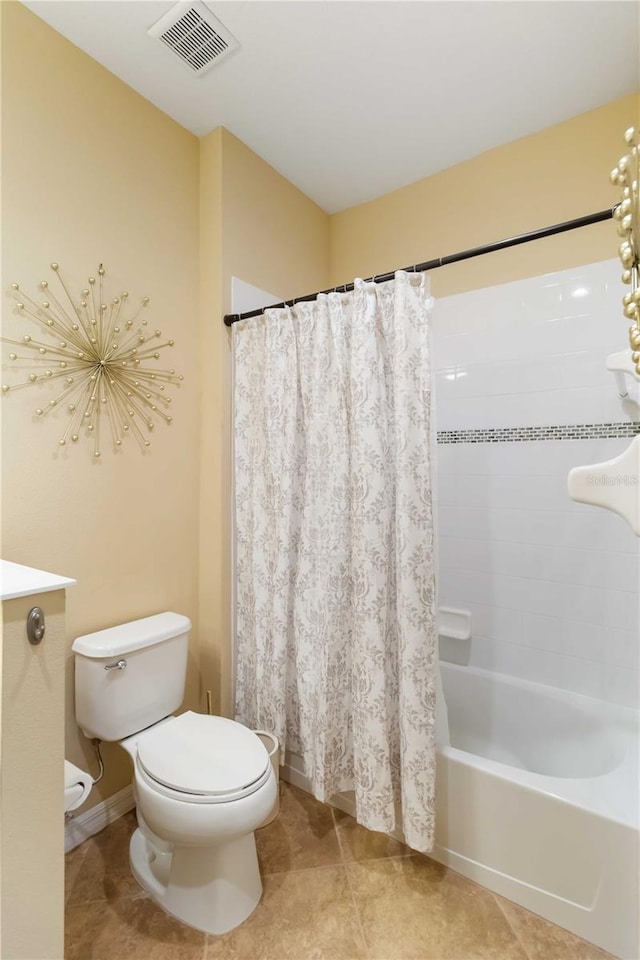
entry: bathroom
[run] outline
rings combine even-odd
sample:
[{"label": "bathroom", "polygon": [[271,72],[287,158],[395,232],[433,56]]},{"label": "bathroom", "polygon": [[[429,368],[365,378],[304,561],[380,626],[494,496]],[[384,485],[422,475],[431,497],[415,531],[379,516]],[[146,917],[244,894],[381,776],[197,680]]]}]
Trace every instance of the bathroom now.
[{"label": "bathroom", "polygon": [[[554,28],[528,4],[454,4],[468,18],[457,63],[444,42],[456,26],[447,4],[377,4],[289,4],[286,24],[275,17],[279,3],[209,3],[242,46],[204,77],[194,80],[168,60],[163,106],[132,67],[104,58],[98,40],[118,35],[110,4],[2,3],[2,253],[3,337],[23,334],[7,292],[14,281],[33,294],[56,260],[75,290],[104,262],[109,291],[150,297],[149,322],[176,340],[170,361],[184,378],[172,395],[172,424],[158,424],[144,456],[128,438],[118,452],[106,444],[97,463],[83,437],[76,447],[57,445],[65,416],[34,417],[51,392],[39,386],[2,396],[2,558],[76,579],[66,599],[64,744],[57,728],[29,729],[35,741],[96,776],[95,752],[75,722],[73,639],[169,609],[191,619],[185,709],[233,717],[232,410],[231,340],[222,316],[238,310],[232,278],[279,298],[300,296],[610,208],[621,198],[607,176],[625,150],[624,131],[639,122],[638,7],[625,3],[546,3]],[[445,660],[534,682],[625,709],[638,709],[638,543],[619,516],[568,500],[567,471],[622,454],[634,434],[569,436],[533,441],[522,430],[552,426],[631,424],[640,417],[619,395],[604,360],[627,342],[615,228],[603,222],[432,271],[434,377],[440,442],[437,447],[440,605],[471,612],[471,638],[442,642]],[[360,908],[351,888],[340,898],[346,851],[363,871],[368,859],[380,869],[370,877],[393,899],[429,884],[417,875],[395,888],[385,870],[399,869],[398,841],[367,837],[341,812],[307,800],[300,782],[284,789],[276,840],[260,839],[276,904],[274,918],[229,948],[228,956],[427,957],[599,958],[603,953],[530,906],[509,920],[483,877],[468,882],[451,863],[447,889],[455,913],[433,916],[432,930],[450,926],[452,939],[436,947],[427,938],[392,949],[364,872]],[[249,118],[263,113],[262,97],[286,100],[292,74],[283,68],[266,92],[252,73],[251,93],[208,127],[187,112],[176,120],[172,91],[221,82],[269,38],[302,74],[313,36],[319,48],[340,38],[337,57],[374,45],[381,17],[385,32],[418,63],[438,52],[438,70],[456,70],[460,87],[441,112],[431,91],[417,86],[403,111],[407,149],[399,149],[389,85],[382,74],[368,101],[378,140],[367,163],[360,165],[336,88],[325,88],[277,127],[266,112],[249,146]],[[99,880],[98,869],[121,852],[132,817],[131,761],[117,744],[104,743],[105,775],[65,831],[88,834],[69,854],[68,956],[226,956],[218,942],[148,916],[126,862]],[[148,29],[172,4],[126,3],[126,42],[146,42]],[[16,834],[30,831],[46,798],[2,796]],[[513,429],[507,443],[465,443],[460,430]],[[568,90],[534,94],[546,63],[555,64]],[[3,765],[11,736],[24,746],[23,718],[12,727],[7,700],[3,707]],[[501,72],[470,41],[478,36],[500,38]],[[334,171],[325,153],[339,128],[347,165]],[[316,139],[292,136],[310,113]],[[2,872],[0,897],[5,898],[21,877]],[[315,879],[326,919],[311,912]],[[456,899],[456,886],[476,912],[468,919]],[[293,160],[289,169],[278,160],[286,142]],[[495,924],[484,929],[473,939],[482,915]],[[331,924],[353,932],[341,941]],[[90,949],[81,930],[94,931]]]}]

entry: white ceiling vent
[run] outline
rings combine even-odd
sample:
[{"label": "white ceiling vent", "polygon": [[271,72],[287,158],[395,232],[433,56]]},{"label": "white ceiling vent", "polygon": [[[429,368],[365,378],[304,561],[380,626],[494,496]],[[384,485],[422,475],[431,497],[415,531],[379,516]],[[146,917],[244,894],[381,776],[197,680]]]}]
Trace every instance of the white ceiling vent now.
[{"label": "white ceiling vent", "polygon": [[170,49],[188,68],[192,74],[202,75],[241,45],[204,4],[197,2],[179,2],[148,30],[148,35],[157,39]]}]

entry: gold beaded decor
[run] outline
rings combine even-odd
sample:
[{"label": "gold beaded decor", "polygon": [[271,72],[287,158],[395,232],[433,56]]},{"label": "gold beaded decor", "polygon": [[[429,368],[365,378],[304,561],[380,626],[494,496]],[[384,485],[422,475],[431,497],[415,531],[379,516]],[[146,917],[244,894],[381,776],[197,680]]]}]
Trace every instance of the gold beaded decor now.
[{"label": "gold beaded decor", "polygon": [[167,412],[173,399],[166,395],[166,385],[177,384],[184,378],[173,370],[156,368],[148,363],[160,359],[160,351],[175,346],[172,339],[159,343],[161,330],[150,331],[144,314],[150,302],[145,296],[133,311],[129,307],[129,294],[125,291],[108,302],[105,297],[105,268],[99,264],[96,277],[89,277],[87,286],[75,300],[55,263],[51,265],[59,290],[54,291],[45,279],[38,284],[45,299],[37,302],[24,294],[17,283],[12,284],[11,291],[20,314],[50,338],[44,341],[26,333],[21,340],[1,339],[19,350],[9,353],[9,360],[28,378],[17,383],[2,385],[3,394],[51,380],[59,391],[45,405],[34,410],[37,417],[45,417],[56,408],[64,407],[69,415],[67,425],[58,442],[61,447],[77,442],[83,433],[92,440],[94,458],[101,458],[101,444],[107,432],[116,448],[121,447],[123,438],[133,435],[143,452],[149,445],[156,418],[171,424],[172,416]]},{"label": "gold beaded decor", "polygon": [[610,172],[610,181],[614,185],[622,188],[622,199],[614,211],[614,217],[618,224],[618,234],[622,239],[619,249],[619,254],[623,267],[622,282],[631,286],[631,290],[623,296],[623,309],[625,317],[632,321],[629,330],[629,339],[636,372],[640,377],[640,196],[639,192],[640,170],[640,153],[637,131],[632,127],[625,132],[625,140],[629,147],[629,152],[621,158],[617,166]]}]

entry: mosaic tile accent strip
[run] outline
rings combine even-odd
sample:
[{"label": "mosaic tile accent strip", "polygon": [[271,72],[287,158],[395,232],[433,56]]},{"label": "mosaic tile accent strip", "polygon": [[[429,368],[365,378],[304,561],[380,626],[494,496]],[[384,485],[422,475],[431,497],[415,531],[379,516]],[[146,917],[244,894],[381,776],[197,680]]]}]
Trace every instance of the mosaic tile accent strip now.
[{"label": "mosaic tile accent strip", "polygon": [[624,421],[612,423],[516,427],[463,429],[437,431],[437,442],[443,444],[476,443],[493,443],[558,440],[581,440],[634,437],[640,433],[640,421]]}]

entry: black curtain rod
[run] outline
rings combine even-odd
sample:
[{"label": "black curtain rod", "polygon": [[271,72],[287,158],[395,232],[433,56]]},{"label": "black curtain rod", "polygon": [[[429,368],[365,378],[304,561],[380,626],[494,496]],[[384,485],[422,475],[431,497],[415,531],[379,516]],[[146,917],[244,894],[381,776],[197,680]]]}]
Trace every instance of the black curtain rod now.
[{"label": "black curtain rod", "polygon": [[[615,207],[584,216],[474,248],[403,268],[405,272],[423,272],[532,241],[611,219],[614,213]],[[261,316],[265,310],[292,307],[297,303],[313,301],[321,294],[352,291],[354,287],[354,282],[341,285],[251,311],[240,314],[229,314],[224,316],[224,324],[229,327],[238,321]],[[381,283],[393,279],[396,271],[367,278],[367,282]]]}]

